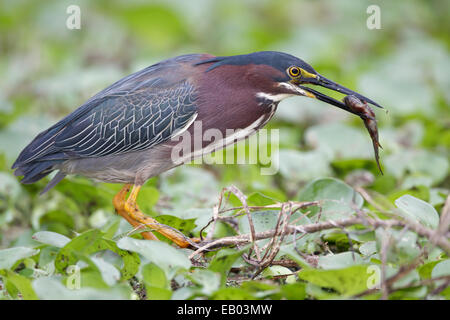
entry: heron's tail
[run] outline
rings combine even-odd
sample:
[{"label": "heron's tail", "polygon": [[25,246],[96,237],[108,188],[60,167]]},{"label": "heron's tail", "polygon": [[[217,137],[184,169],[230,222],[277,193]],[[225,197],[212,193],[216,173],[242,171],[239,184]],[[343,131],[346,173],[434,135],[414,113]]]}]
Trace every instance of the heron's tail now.
[{"label": "heron's tail", "polygon": [[[59,164],[68,159],[67,155],[54,145],[55,141],[55,138],[62,128],[65,123],[63,118],[63,120],[36,136],[31,143],[24,148],[12,166],[12,169],[15,169],[14,176],[24,176],[20,183],[31,184],[43,178],[52,172],[59,169]],[[54,186],[65,177],[65,174],[58,172],[56,176],[51,180],[41,193],[44,193]]]},{"label": "heron's tail", "polygon": [[[20,183],[26,184],[30,184],[40,180],[58,168],[54,167],[61,163],[61,160],[45,160],[39,161],[37,160],[26,163],[18,164],[15,165],[15,169],[14,176],[24,176]],[[41,194],[46,192],[54,186],[64,178],[65,174],[58,172],[54,178],[50,181],[41,193]]]}]

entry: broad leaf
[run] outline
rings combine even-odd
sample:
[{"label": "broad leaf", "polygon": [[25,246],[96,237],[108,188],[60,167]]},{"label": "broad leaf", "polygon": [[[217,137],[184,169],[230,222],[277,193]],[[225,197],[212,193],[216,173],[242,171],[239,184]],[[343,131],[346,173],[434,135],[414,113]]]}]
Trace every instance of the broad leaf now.
[{"label": "broad leaf", "polygon": [[427,227],[435,229],[439,224],[439,216],[433,206],[424,201],[414,197],[410,195],[404,195],[395,201],[396,206],[400,209],[399,214],[407,219],[420,223]]},{"label": "broad leaf", "polygon": [[321,203],[321,212],[319,207],[309,207],[307,211],[311,211],[310,217],[313,217],[321,213],[321,220],[338,219],[346,218],[350,216],[355,212],[355,208],[361,208],[363,203],[362,196],[342,181],[332,178],[323,178],[321,179],[317,179],[308,184],[299,194],[299,201],[315,201],[319,200]]},{"label": "broad leaf", "polygon": [[215,272],[219,272],[222,276],[222,284],[225,284],[227,274],[230,269],[234,263],[242,254],[244,252],[249,248],[249,245],[238,251],[234,249],[223,249],[218,252],[214,257],[209,265],[208,269]]},{"label": "broad leaf", "polygon": [[45,231],[42,231],[35,233],[32,238],[37,241],[43,243],[56,247],[60,248],[64,247],[67,243],[71,241],[71,239],[65,236],[55,232]]},{"label": "broad leaf", "polygon": [[40,299],[47,300],[118,300],[129,299],[129,294],[122,288],[111,288],[107,290],[102,290],[90,288],[82,288],[74,290],[68,288],[55,278],[49,277],[47,278],[37,278],[32,284],[37,295]]},{"label": "broad leaf", "polygon": [[14,266],[17,261],[33,256],[39,253],[39,250],[25,247],[11,247],[13,248],[9,248],[1,250],[0,251],[0,270],[3,269],[8,269]]},{"label": "broad leaf", "polygon": [[38,298],[32,287],[30,279],[29,279],[14,272],[8,270],[4,276],[3,275],[4,279],[3,281],[7,281],[13,284],[21,294],[24,300],[37,300]]},{"label": "broad leaf", "polygon": [[118,282],[116,281],[119,281],[121,277],[119,270],[114,266],[110,263],[101,258],[95,257],[91,257],[91,259],[98,269],[102,277],[102,278],[107,285],[112,286]]},{"label": "broad leaf", "polygon": [[327,270],[311,269],[303,270],[298,273],[299,278],[324,288],[330,288],[335,290],[346,296],[350,296],[364,291],[368,289],[368,280],[370,275],[368,272],[368,266],[363,266],[359,265],[357,266],[352,266],[347,268],[334,270]]},{"label": "broad leaf", "polygon": [[60,250],[55,260],[55,267],[62,272],[70,265],[74,265],[79,260],[81,256],[88,256],[93,253],[104,250],[111,250],[123,258],[124,266],[121,271],[123,279],[130,279],[138,270],[140,261],[138,255],[119,249],[115,242],[111,240],[102,238],[102,233],[98,230],[91,230],[85,232],[73,239]]},{"label": "broad leaf", "polygon": [[318,264],[319,267],[325,269],[338,269],[350,267],[355,265],[362,264],[363,261],[359,254],[355,252],[342,252],[344,253],[332,254],[328,255],[319,257]]},{"label": "broad leaf", "polygon": [[431,275],[433,277],[450,276],[450,259],[446,259],[446,260],[439,262],[433,269]]},{"label": "broad leaf", "polygon": [[203,294],[208,296],[213,294],[220,287],[221,283],[221,274],[207,269],[204,270],[200,269],[196,269],[191,273],[187,274],[186,277],[196,284],[200,286],[200,292]]},{"label": "broad leaf", "polygon": [[166,275],[170,280],[174,275],[178,269],[188,269],[191,265],[190,260],[181,251],[176,249],[168,244],[160,241],[142,240],[127,237],[121,239],[117,242],[117,246],[122,249],[132,251],[137,253],[164,269]]},{"label": "broad leaf", "polygon": [[234,287],[227,287],[216,291],[212,297],[212,299],[217,300],[255,300],[255,297],[248,292],[242,289]]}]

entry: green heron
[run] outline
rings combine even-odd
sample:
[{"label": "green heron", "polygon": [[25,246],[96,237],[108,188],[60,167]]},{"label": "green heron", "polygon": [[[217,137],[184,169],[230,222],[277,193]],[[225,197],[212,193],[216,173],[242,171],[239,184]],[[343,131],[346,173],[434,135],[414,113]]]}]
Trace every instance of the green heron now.
[{"label": "green heron", "polygon": [[[272,117],[282,99],[292,96],[305,96],[323,101],[352,113],[358,114],[343,103],[304,85],[317,85],[348,95],[352,95],[376,106],[382,107],[373,101],[320,75],[308,64],[302,60],[286,53],[267,51],[242,55],[218,57],[206,54],[183,55],[157,63],[120,80],[95,95],[73,112],[51,127],[41,133],[22,151],[12,167],[16,176],[23,175],[22,184],[34,183],[57,169],[56,174],[41,193],[46,192],[69,174],[79,174],[104,182],[125,184],[120,192],[114,197],[113,202],[116,212],[127,220],[132,226],[137,227],[144,225],[170,239],[181,247],[188,247],[191,242],[180,233],[159,223],[139,210],[136,201],[140,188],[147,180],[180,164],[173,159],[172,152],[177,143],[173,138],[183,132],[192,133],[194,121],[201,121],[203,130],[216,129],[223,133],[224,141],[203,142],[192,150],[188,160],[247,137],[265,125]],[[240,130],[238,136],[229,138],[227,129]],[[141,233],[145,239],[156,239],[153,233],[148,231]]]}]

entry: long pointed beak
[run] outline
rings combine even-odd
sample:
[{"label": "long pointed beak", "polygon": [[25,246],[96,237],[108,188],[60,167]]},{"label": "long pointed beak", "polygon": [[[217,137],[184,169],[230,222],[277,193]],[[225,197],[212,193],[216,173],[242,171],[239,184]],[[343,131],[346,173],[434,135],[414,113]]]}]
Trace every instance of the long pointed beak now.
[{"label": "long pointed beak", "polygon": [[[384,108],[382,106],[370,99],[356,92],[338,84],[318,74],[317,78],[312,79],[306,83],[311,84],[318,85],[341,93],[347,95],[353,95],[360,99],[380,108]],[[328,96],[322,93],[312,89],[308,87],[297,84],[297,86],[306,91],[310,93],[317,99],[338,107],[347,111],[354,114],[360,115],[353,111],[347,106],[342,102]]]}]

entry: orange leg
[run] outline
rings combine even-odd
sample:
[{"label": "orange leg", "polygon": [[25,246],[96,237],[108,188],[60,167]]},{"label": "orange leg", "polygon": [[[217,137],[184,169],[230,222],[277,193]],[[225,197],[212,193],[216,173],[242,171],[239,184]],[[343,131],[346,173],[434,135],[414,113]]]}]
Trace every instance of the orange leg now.
[{"label": "orange leg", "polygon": [[[131,186],[130,184],[126,184],[116,195],[113,200],[113,204],[117,213],[124,218],[135,228],[139,228],[143,226],[141,223],[135,220],[126,212],[125,208],[126,196],[130,190]],[[158,240],[154,234],[150,232],[143,232],[141,233],[144,238],[148,240]]]},{"label": "orange leg", "polygon": [[149,228],[157,232],[176,243],[180,247],[184,248],[188,247],[190,243],[186,237],[179,231],[160,224],[158,221],[142,213],[139,209],[137,205],[136,200],[141,186],[134,185],[131,191],[130,195],[124,205],[124,210],[128,215],[132,219],[136,222]]}]

